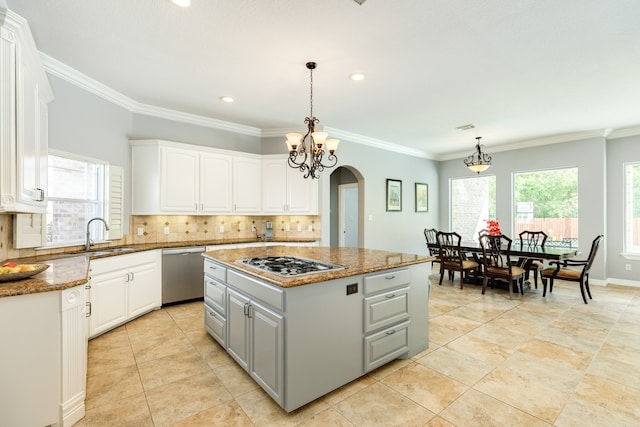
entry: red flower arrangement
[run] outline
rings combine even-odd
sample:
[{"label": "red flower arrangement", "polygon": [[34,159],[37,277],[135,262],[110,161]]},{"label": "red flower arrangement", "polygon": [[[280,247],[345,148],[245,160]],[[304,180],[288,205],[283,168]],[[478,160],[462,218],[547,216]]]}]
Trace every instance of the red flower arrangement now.
[{"label": "red flower arrangement", "polygon": [[486,219],[487,229],[487,233],[490,235],[500,235],[501,233],[500,225],[498,221],[494,219],[488,219],[487,221]]}]

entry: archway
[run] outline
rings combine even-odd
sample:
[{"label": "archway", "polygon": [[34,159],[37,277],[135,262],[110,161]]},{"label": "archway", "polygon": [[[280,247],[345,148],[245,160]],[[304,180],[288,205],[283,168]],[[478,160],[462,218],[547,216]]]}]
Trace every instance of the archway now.
[{"label": "archway", "polygon": [[340,166],[330,174],[330,246],[334,247],[341,246],[351,246],[364,247],[364,186],[364,178],[358,170],[350,166]]}]

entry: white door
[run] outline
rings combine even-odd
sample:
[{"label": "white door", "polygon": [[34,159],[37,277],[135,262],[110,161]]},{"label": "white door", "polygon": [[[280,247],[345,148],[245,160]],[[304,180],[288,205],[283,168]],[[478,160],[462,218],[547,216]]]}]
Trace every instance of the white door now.
[{"label": "white door", "polygon": [[358,247],[358,196],[358,183],[339,185],[339,247]]}]

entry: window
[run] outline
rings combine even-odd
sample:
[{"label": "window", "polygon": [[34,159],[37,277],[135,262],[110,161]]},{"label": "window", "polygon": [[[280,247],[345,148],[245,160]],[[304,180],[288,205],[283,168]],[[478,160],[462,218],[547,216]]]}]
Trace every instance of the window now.
[{"label": "window", "polygon": [[451,230],[456,232],[461,235],[464,241],[478,241],[478,232],[486,227],[486,220],[492,218],[496,218],[496,181],[495,176],[481,176],[483,177],[464,178],[451,180],[450,194]]},{"label": "window", "polygon": [[625,223],[624,230],[625,235],[624,242],[624,253],[640,254],[640,162],[636,163],[629,163],[624,165],[624,219]]},{"label": "window", "polygon": [[[48,185],[49,193],[47,210],[45,222],[46,245],[55,246],[84,243],[86,236],[86,223],[93,217],[104,217],[105,211],[105,180],[106,164],[97,161],[78,158],[63,154],[49,154],[48,159]],[[102,223],[97,221],[92,224],[91,235],[93,240],[104,240],[104,227]]]},{"label": "window", "polygon": [[577,247],[578,243],[578,168],[565,168],[514,174],[514,237],[524,230],[535,231],[543,231],[549,236],[545,246],[562,246]]}]

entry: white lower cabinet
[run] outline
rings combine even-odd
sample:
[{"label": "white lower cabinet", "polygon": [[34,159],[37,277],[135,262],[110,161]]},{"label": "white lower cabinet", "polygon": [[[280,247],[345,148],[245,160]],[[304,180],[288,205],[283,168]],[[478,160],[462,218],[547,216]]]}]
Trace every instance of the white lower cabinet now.
[{"label": "white lower cabinet", "polygon": [[60,292],[54,291],[0,298],[0,342],[2,347],[0,351],[0,426],[45,426],[58,423],[60,419],[61,387],[61,335]]},{"label": "white lower cabinet", "polygon": [[92,260],[90,264],[89,286],[90,304],[89,329],[89,337],[91,338],[114,328],[140,315],[161,307],[161,251],[153,250],[100,259]]},{"label": "white lower cabinet", "polygon": [[85,413],[86,380],[87,368],[87,344],[85,314],[85,286],[81,285],[61,291],[61,356],[61,377],[62,385],[61,389],[62,395],[60,411],[61,427],[71,426],[84,417]]}]

